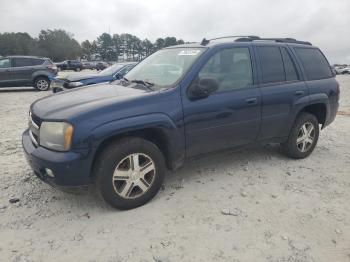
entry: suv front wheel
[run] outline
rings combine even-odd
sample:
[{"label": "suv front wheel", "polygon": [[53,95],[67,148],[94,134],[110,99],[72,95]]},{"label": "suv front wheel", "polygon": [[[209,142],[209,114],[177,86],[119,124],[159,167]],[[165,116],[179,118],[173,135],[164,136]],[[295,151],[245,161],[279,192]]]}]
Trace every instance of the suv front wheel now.
[{"label": "suv front wheel", "polygon": [[140,138],[132,137],[130,138],[125,138],[113,143],[104,150],[99,157],[94,167],[94,175],[96,178],[97,189],[104,200],[112,206],[119,209],[131,209],[143,205],[152,199],[158,192],[163,182],[166,170],[164,158],[161,152],[156,145],[149,141]]},{"label": "suv front wheel", "polygon": [[35,88],[40,91],[46,91],[48,90],[50,86],[50,82],[49,82],[48,78],[44,77],[39,77],[35,79],[34,84],[34,88]]},{"label": "suv front wheel", "polygon": [[292,158],[299,159],[305,158],[311,154],[315,147],[317,143],[319,135],[319,123],[317,119],[314,115],[304,112],[299,114],[293,126],[289,136],[287,142],[282,144],[282,148],[286,155]]}]

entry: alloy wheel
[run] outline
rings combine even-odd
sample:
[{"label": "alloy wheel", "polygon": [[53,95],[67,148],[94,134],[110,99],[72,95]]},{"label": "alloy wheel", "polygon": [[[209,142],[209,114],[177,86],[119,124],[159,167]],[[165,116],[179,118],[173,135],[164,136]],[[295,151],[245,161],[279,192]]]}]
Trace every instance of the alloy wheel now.
[{"label": "alloy wheel", "polygon": [[40,90],[47,90],[49,86],[49,85],[48,81],[41,79],[42,80],[38,80],[37,84],[37,88]]},{"label": "alloy wheel", "polygon": [[139,197],[146,193],[149,189],[153,183],[155,176],[156,169],[153,161],[148,155],[140,153],[135,153],[129,155],[120,161],[117,166],[113,174],[112,179],[113,186],[116,193],[120,196],[126,199],[130,199]]},{"label": "alloy wheel", "polygon": [[315,130],[314,126],[311,122],[307,122],[303,124],[299,130],[296,143],[297,143],[297,147],[300,152],[307,152],[312,146],[314,142],[315,138]]}]

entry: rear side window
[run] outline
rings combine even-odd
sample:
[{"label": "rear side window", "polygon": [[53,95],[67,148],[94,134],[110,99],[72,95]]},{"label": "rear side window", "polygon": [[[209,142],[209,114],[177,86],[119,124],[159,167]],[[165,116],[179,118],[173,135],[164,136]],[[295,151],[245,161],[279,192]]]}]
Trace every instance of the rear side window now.
[{"label": "rear side window", "polygon": [[36,66],[37,65],[42,65],[44,61],[43,59],[34,58],[30,60],[32,60],[32,65]]},{"label": "rear side window", "polygon": [[284,82],[285,80],[285,75],[281,53],[279,47],[267,47],[263,46],[265,47],[259,47],[259,54],[262,71],[262,82],[265,83],[269,83]]},{"label": "rear side window", "polygon": [[299,48],[295,48],[295,50],[300,59],[306,73],[308,80],[315,80],[329,78],[333,77],[331,69],[328,62],[324,56],[319,49],[313,48],[301,48],[297,47]]},{"label": "rear side window", "polygon": [[286,48],[281,48],[281,52],[284,64],[285,74],[286,81],[295,81],[299,80],[298,74],[294,63],[290,55],[287,51]]},{"label": "rear side window", "polygon": [[30,58],[14,58],[14,67],[21,67],[28,66],[32,66],[32,59]]}]

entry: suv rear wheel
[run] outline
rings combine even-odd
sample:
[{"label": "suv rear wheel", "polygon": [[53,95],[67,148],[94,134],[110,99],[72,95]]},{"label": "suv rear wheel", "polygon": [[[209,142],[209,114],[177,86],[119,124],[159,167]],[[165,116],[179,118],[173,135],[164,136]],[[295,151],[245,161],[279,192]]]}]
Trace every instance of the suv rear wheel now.
[{"label": "suv rear wheel", "polygon": [[161,152],[156,145],[146,140],[139,138],[134,137],[123,139],[113,143],[103,151],[94,167],[94,173],[98,190],[103,199],[112,206],[119,209],[131,209],[143,205],[152,199],[158,192],[163,182],[166,170],[164,158]]},{"label": "suv rear wheel", "polygon": [[48,90],[50,86],[50,82],[49,82],[48,78],[44,77],[39,77],[35,79],[34,83],[34,87],[39,90],[42,91],[46,91]]},{"label": "suv rear wheel", "polygon": [[314,115],[307,113],[301,113],[297,118],[293,126],[288,139],[286,143],[282,144],[282,148],[286,155],[292,158],[299,159],[305,158],[311,154],[315,147],[317,143],[319,135],[319,123],[317,119]]}]

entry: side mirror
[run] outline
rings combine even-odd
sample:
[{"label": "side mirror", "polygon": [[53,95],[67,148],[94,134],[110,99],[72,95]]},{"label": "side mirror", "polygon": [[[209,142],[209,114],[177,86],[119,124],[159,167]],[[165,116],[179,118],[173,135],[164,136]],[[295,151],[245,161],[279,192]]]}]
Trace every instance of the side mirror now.
[{"label": "side mirror", "polygon": [[206,98],[207,97],[212,93],[218,90],[219,86],[219,82],[216,79],[212,78],[202,78],[192,83],[188,90],[188,94],[189,98],[193,100],[198,99]]}]

